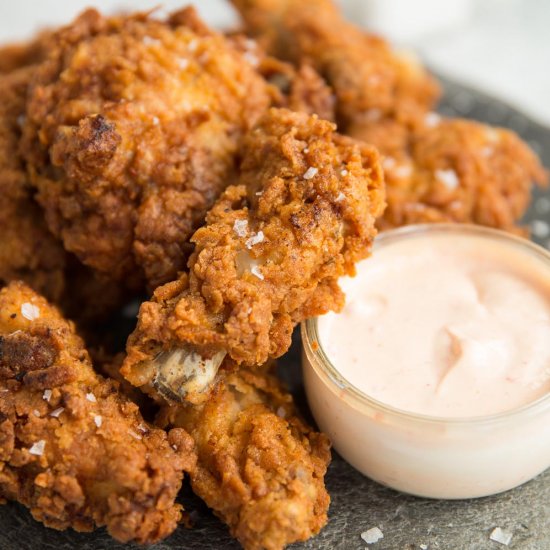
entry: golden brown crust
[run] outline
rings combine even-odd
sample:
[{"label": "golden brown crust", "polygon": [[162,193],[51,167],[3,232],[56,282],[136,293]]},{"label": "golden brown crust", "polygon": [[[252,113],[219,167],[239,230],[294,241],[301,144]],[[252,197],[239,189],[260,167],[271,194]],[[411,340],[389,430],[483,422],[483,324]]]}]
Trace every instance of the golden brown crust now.
[{"label": "golden brown crust", "polygon": [[201,223],[207,210],[229,181],[241,136],[267,107],[270,101],[265,82],[225,38],[201,26],[192,11],[186,9],[166,22],[157,21],[145,14],[123,17],[106,18],[89,9],[68,27],[54,34],[51,54],[37,72],[30,91],[24,135],[23,149],[50,228],[85,264],[113,277],[137,276],[136,264],[142,268],[151,287],[171,279],[184,264],[189,249],[188,238]]},{"label": "golden brown crust", "polygon": [[179,520],[181,507],[174,503],[182,478],[182,469],[193,467],[194,457],[190,437],[182,430],[165,433],[144,423],[136,406],[117,392],[116,383],[101,378],[93,371],[89,357],[72,324],[64,320],[56,309],[22,283],[12,283],[0,293],[0,496],[20,502],[29,508],[36,519],[57,530],[71,527],[80,531],[90,531],[96,526],[106,526],[111,535],[121,541],[154,542],[170,534]]},{"label": "golden brown crust", "polygon": [[158,418],[160,425],[181,427],[189,431],[194,439],[198,454],[197,468],[191,474],[192,489],[225,522],[246,550],[279,550],[296,541],[303,541],[316,534],[327,523],[327,512],[330,500],[323,480],[330,458],[330,445],[327,437],[312,430],[298,417],[291,398],[274,376],[260,369],[253,371],[242,369],[237,373],[230,374],[204,407],[184,405],[165,406]]},{"label": "golden brown crust", "polygon": [[[367,256],[375,234],[374,222],[383,209],[383,185],[378,155],[374,149],[336,134],[331,123],[289,111],[272,109],[245,140],[239,185],[228,187],[207,215],[207,222],[192,238],[195,250],[189,261],[189,275],[156,290],[152,301],[142,304],[136,330],[129,339],[123,373],[134,385],[150,385],[156,373],[152,363],[158,353],[184,347],[207,359],[224,352],[234,363],[254,366],[285,353],[289,347],[293,327],[303,319],[341,308],[343,296],[337,284],[338,277],[354,273],[354,263]],[[318,292],[324,300],[316,299]]]},{"label": "golden brown crust", "polygon": [[440,93],[438,84],[415,59],[391,49],[387,42],[376,36],[368,34],[345,20],[331,0],[316,0],[305,2],[301,0],[231,0],[244,18],[247,31],[259,41],[269,54],[299,64],[306,60],[323,76],[333,89],[336,96],[336,107],[339,130],[347,134],[359,119],[362,125],[373,123],[380,118],[390,117],[405,120],[415,120],[423,115],[436,101]]}]

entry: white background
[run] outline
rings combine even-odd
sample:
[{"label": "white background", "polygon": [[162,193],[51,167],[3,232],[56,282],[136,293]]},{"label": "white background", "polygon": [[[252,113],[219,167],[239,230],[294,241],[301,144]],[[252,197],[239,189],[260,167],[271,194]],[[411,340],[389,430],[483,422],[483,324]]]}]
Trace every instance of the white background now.
[{"label": "white background", "polygon": [[[374,28],[389,36],[397,43],[416,49],[430,66],[445,75],[493,94],[515,105],[540,122],[550,125],[550,0],[340,0],[347,12],[357,21]],[[149,9],[162,3],[168,11],[191,2],[183,0],[48,0],[0,0],[0,41],[4,42],[26,38],[39,27],[67,22],[86,6],[93,5],[104,11]],[[226,26],[236,24],[238,20],[228,3],[222,0],[198,0],[193,2],[210,24]]]}]

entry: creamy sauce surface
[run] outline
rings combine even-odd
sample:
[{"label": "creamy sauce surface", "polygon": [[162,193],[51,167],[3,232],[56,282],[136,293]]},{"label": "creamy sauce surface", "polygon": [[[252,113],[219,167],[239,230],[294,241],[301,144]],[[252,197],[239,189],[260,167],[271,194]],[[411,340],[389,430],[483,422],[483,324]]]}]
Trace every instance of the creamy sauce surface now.
[{"label": "creamy sauce surface", "polygon": [[478,235],[434,234],[424,233],[379,247],[371,258],[361,263],[356,277],[345,279],[342,284],[348,302],[340,314],[331,313],[318,319],[319,342],[337,370],[352,384],[374,399],[403,410],[432,416],[453,418],[482,416],[506,411],[533,402],[550,391],[550,278],[548,268],[528,253],[507,243]]}]

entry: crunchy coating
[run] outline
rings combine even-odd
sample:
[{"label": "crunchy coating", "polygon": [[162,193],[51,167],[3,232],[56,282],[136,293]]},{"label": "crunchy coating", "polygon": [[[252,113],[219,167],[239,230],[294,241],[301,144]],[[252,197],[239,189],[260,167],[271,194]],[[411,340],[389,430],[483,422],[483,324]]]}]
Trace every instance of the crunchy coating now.
[{"label": "crunchy coating", "polygon": [[157,420],[163,427],[174,426],[185,428],[194,438],[198,455],[197,466],[191,475],[192,488],[229,527],[233,536],[237,538],[246,550],[278,550],[293,542],[305,540],[314,535],[326,524],[329,499],[323,480],[330,458],[330,445],[327,437],[312,430],[298,417],[290,395],[285,392],[275,377],[260,370],[242,370],[227,377],[209,401],[202,407],[186,405],[165,406]]},{"label": "crunchy coating", "polygon": [[337,282],[340,276],[354,273],[354,263],[368,256],[376,231],[374,225],[384,206],[383,182],[378,154],[375,149],[335,133],[333,124],[315,117],[272,108],[245,140],[239,184],[226,189],[207,216],[207,222],[192,238],[195,250],[189,261],[189,273],[156,290],[152,300],[141,305],[136,331],[129,338],[122,373],[132,383],[149,391],[153,384],[165,398],[200,400],[205,398],[218,366],[227,354],[226,364],[259,365],[288,351],[294,326],[305,318],[340,309],[344,298]]},{"label": "crunchy coating", "polygon": [[370,132],[370,141],[378,146],[384,157],[384,167],[387,186],[387,208],[379,224],[382,229],[414,223],[449,222],[474,223],[516,232],[521,231],[517,224],[529,205],[532,182],[545,183],[547,176],[537,157],[521,139],[511,131],[461,119],[445,119],[430,113],[427,122],[411,131],[392,125],[382,126]]},{"label": "crunchy coating", "polygon": [[0,75],[0,269],[0,284],[17,279],[22,279],[50,299],[58,301],[61,297],[65,287],[64,271],[66,267],[67,259],[63,248],[49,232],[46,226],[42,212],[32,199],[33,191],[28,181],[23,162],[18,152],[18,144],[20,139],[22,118],[25,110],[25,101],[27,86],[35,68],[31,66],[19,68],[8,74]]},{"label": "crunchy coating", "polygon": [[90,531],[96,526],[106,526],[111,535],[121,541],[154,542],[170,534],[180,518],[181,507],[174,502],[182,479],[182,470],[193,465],[192,439],[181,429],[168,434],[145,424],[135,405],[119,394],[115,383],[104,379],[93,371],[89,357],[71,323],[64,320],[56,309],[22,283],[12,283],[0,292],[0,496],[19,501],[30,509],[34,518],[55,529],[73,528],[79,531]]},{"label": "crunchy coating", "polygon": [[371,125],[384,117],[402,121],[415,120],[433,106],[440,94],[439,85],[410,54],[402,54],[394,50],[381,38],[367,33],[345,20],[332,0],[231,0],[244,18],[247,32],[257,39],[270,55],[299,64],[308,60],[333,88],[337,100],[336,108],[339,130],[344,133],[350,133],[355,125]]},{"label": "crunchy coating", "polygon": [[92,10],[83,13],[73,24],[53,34],[49,57],[36,72],[30,91],[22,148],[41,204],[45,209],[48,226],[83,263],[115,278],[139,278],[141,268],[151,288],[174,278],[185,263],[191,234],[203,221],[205,213],[230,180],[241,136],[269,106],[270,99],[266,82],[226,38],[206,28],[190,8],[161,23],[146,14],[107,18]]}]

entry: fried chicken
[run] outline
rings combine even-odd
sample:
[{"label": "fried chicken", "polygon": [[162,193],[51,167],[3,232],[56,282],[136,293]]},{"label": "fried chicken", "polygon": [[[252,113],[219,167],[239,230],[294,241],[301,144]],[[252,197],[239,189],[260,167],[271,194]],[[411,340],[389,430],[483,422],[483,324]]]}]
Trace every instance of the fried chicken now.
[{"label": "fried chicken", "polygon": [[354,263],[368,255],[376,232],[374,225],[384,206],[382,177],[377,150],[334,133],[334,124],[300,113],[271,109],[245,140],[239,184],[228,187],[207,215],[206,224],[191,238],[196,247],[189,261],[189,273],[155,291],[153,299],[141,305],[136,331],[129,338],[122,373],[133,384],[169,399],[199,402],[206,399],[221,362],[228,369],[232,364],[254,366],[281,355],[289,349],[293,327],[306,318],[339,309],[343,304],[343,295],[337,283],[338,277],[354,273]]},{"label": "fried chicken", "polygon": [[268,107],[271,100],[266,82],[227,39],[205,27],[190,8],[161,23],[146,14],[108,18],[91,9],[83,14],[71,25],[53,34],[49,57],[37,70],[30,89],[22,149],[50,229],[86,265],[117,279],[137,279],[144,275],[151,288],[173,279],[185,263],[190,247],[187,240],[202,222],[207,211],[230,180],[242,135]]},{"label": "fried chicken", "polygon": [[441,222],[477,223],[511,231],[522,231],[516,226],[529,204],[532,183],[545,183],[546,175],[537,158],[514,133],[463,120],[442,119],[430,111],[438,97],[438,86],[420,65],[391,51],[385,42],[365,33],[343,20],[331,0],[300,2],[296,0],[232,0],[243,16],[248,30],[273,54],[298,63],[306,58],[325,77],[336,93],[339,128],[346,134],[374,145],[386,156],[385,163],[388,207],[379,225],[384,229],[410,223]]},{"label": "fried chicken", "polygon": [[378,225],[383,229],[414,223],[449,222],[474,223],[514,232],[521,231],[517,224],[529,205],[532,182],[544,183],[547,176],[535,154],[511,131],[461,119],[443,119],[432,113],[427,118],[427,122],[409,132],[400,127],[382,127],[370,132],[370,141],[378,146],[385,157],[384,162],[388,206]]},{"label": "fried chicken", "polygon": [[420,118],[434,105],[440,93],[438,84],[410,54],[402,54],[393,50],[383,39],[367,33],[346,21],[331,0],[315,0],[306,2],[299,0],[231,0],[244,18],[247,31],[273,56],[290,61],[297,65],[305,61],[310,62],[332,87],[336,96],[336,108],[339,131],[352,134],[356,124],[369,125],[385,118],[395,119],[403,123]]},{"label": "fried chicken", "polygon": [[275,377],[261,369],[254,370],[243,369],[227,377],[204,406],[182,405],[165,406],[157,419],[163,427],[183,427],[194,437],[198,455],[197,466],[191,475],[192,488],[229,527],[233,536],[237,538],[246,550],[278,550],[293,542],[305,540],[314,535],[326,524],[329,499],[323,480],[330,458],[329,440],[324,434],[316,433],[298,418],[291,396],[285,392]]},{"label": "fried chicken", "polygon": [[34,518],[55,529],[73,528],[79,531],[90,531],[96,526],[106,526],[111,535],[121,541],[154,542],[170,534],[180,518],[181,507],[173,502],[180,488],[183,468],[192,468],[195,458],[190,437],[183,429],[175,429],[168,434],[144,423],[135,405],[119,394],[115,383],[104,379],[93,371],[89,357],[71,323],[64,320],[56,309],[25,285],[15,282],[0,291],[0,496],[20,502],[29,508]]},{"label": "fried chicken", "polygon": [[18,146],[25,107],[26,88],[35,68],[31,66],[19,68],[8,74],[0,75],[0,233],[2,237],[0,241],[0,284],[19,279],[23,280],[52,300],[61,300],[65,287],[65,278],[64,274],[67,264],[66,255],[61,245],[50,235],[39,207],[32,200],[33,192],[28,182],[24,166],[18,151]]}]

